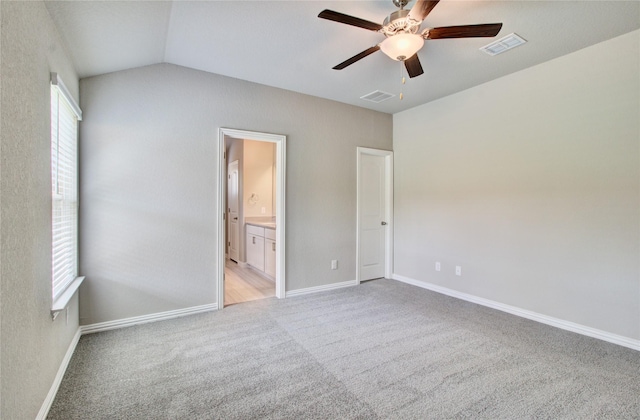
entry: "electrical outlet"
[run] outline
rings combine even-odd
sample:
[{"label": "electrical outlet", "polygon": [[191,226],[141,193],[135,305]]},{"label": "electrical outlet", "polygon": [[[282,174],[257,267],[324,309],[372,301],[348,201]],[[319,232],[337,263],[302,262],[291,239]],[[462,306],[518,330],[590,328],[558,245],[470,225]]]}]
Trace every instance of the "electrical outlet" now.
[{"label": "electrical outlet", "polygon": [[435,262],[435,271],[441,271],[441,263],[439,262]]},{"label": "electrical outlet", "polygon": [[461,276],[462,275],[462,271],[461,266],[456,266],[455,269],[455,273],[457,276]]},{"label": "electrical outlet", "polygon": [[337,270],[338,266],[338,260],[332,260],[331,263],[331,269],[333,270]]}]

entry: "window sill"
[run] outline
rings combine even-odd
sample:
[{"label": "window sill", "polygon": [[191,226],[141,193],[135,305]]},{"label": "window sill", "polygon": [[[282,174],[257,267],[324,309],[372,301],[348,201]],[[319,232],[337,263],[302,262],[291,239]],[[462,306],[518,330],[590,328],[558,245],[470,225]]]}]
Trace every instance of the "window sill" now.
[{"label": "window sill", "polygon": [[81,284],[86,277],[82,276],[76,278],[67,288],[52,304],[51,313],[53,320],[57,317],[58,313],[64,310],[67,306],[69,302],[78,289]]}]

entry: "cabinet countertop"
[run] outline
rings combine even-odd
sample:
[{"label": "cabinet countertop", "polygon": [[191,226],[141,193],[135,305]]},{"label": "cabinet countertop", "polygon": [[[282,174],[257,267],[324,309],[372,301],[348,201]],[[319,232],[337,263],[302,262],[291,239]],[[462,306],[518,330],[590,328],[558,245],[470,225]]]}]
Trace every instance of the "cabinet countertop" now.
[{"label": "cabinet countertop", "polygon": [[257,221],[246,221],[245,224],[270,229],[276,229],[276,224],[275,222]]}]

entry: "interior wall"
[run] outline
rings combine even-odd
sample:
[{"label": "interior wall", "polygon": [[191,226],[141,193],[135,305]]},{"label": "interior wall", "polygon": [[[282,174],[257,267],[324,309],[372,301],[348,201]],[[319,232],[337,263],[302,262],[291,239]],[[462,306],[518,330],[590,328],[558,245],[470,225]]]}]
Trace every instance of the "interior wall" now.
[{"label": "interior wall", "polygon": [[[244,140],[227,137],[225,135],[225,141],[228,146],[227,161],[227,165],[236,160],[238,161],[238,219],[240,227],[239,226],[238,243],[238,260],[242,262],[246,261],[244,242],[244,229],[242,228],[244,217],[243,185],[244,181]],[[227,230],[227,244],[228,242],[229,235]],[[227,227],[230,223],[226,223]]]},{"label": "interior wall", "polygon": [[272,205],[271,212],[273,216],[276,216],[277,192],[277,148],[274,143],[272,150],[272,160],[273,164],[272,169],[272,185],[274,186],[272,190],[272,195],[271,199],[272,201]]},{"label": "interior wall", "polygon": [[[426,282],[630,338],[640,340],[640,77],[639,30],[628,34],[416,108],[394,115],[395,193],[395,274]],[[435,261],[442,262],[442,272],[434,271]],[[454,275],[455,265],[462,266],[462,276]]]},{"label": "interior wall", "polygon": [[[243,192],[244,212],[244,217],[270,217],[275,215],[272,211],[274,205],[273,200],[275,187],[274,182],[273,172],[275,164],[274,158],[275,143],[259,141],[244,140]],[[257,199],[251,200],[252,194],[256,194]]]},{"label": "interior wall", "polygon": [[[216,303],[217,207],[217,134],[220,127],[287,135],[287,260],[287,291],[355,280],[356,166],[356,146],[390,149],[392,145],[392,116],[344,104],[168,64],[160,64],[80,80],[84,118],[81,131],[82,143],[81,268],[86,277],[81,290],[81,324],[88,324],[207,304]],[[339,270],[330,270],[331,259],[340,259]]]},{"label": "interior wall", "polygon": [[0,412],[3,419],[32,419],[36,417],[53,383],[58,370],[78,328],[78,302],[76,295],[69,304],[68,320],[63,311],[53,322],[50,313],[52,301],[51,276],[51,212],[50,73],[57,71],[77,101],[78,97],[78,79],[42,1],[24,2],[1,1],[0,6],[1,58],[0,183],[1,187],[0,228],[1,287],[0,291]]}]

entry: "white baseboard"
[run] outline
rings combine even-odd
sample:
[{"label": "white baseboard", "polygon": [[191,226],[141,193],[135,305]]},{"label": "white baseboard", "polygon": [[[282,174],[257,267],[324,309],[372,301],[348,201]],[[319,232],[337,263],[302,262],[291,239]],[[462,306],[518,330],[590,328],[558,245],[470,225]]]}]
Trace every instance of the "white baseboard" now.
[{"label": "white baseboard", "polygon": [[350,281],[348,281],[326,285],[312,287],[294,290],[286,292],[286,298],[308,294],[337,289],[347,287],[358,285],[358,283],[355,279]]},{"label": "white baseboard", "polygon": [[238,267],[242,268],[246,268],[249,267],[249,264],[245,262],[239,261],[237,261]]},{"label": "white baseboard", "polygon": [[218,303],[211,303],[213,304],[208,304],[181,309],[157,313],[134,317],[117,320],[98,323],[81,326],[80,329],[82,335],[103,331],[127,327],[135,325],[175,318],[183,316],[212,311],[218,309]]},{"label": "white baseboard", "polygon": [[538,322],[569,331],[640,351],[640,340],[618,335],[579,324],[545,315],[513,306],[468,294],[451,289],[426,282],[420,281],[397,274],[393,274],[392,279],[436,292],[456,298],[474,303]]},{"label": "white baseboard", "polygon": [[50,389],[36,417],[36,420],[45,420],[52,405],[67,368],[81,336],[81,330],[78,328],[70,344],[58,370]]}]

